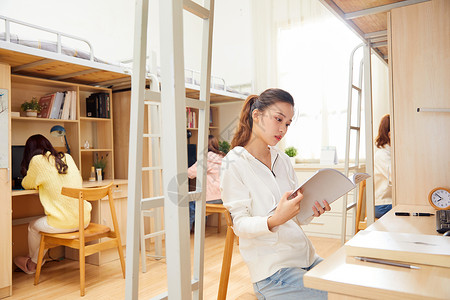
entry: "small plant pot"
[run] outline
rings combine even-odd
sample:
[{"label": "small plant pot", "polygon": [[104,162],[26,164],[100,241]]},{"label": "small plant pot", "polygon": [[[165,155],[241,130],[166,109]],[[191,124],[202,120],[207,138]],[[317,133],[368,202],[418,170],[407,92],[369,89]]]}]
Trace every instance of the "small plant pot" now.
[{"label": "small plant pot", "polygon": [[291,162],[294,166],[296,163],[296,158],[294,157],[290,157]]},{"label": "small plant pot", "polygon": [[37,111],[29,110],[28,110],[25,112],[27,117],[37,117]]}]

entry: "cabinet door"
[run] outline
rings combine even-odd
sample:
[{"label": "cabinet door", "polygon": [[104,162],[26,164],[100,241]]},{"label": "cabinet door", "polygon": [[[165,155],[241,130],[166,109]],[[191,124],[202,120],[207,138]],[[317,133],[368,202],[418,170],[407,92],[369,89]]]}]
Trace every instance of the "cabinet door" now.
[{"label": "cabinet door", "polygon": [[11,269],[12,271],[11,258],[11,220],[11,192],[10,182],[8,178],[8,172],[6,168],[2,168],[0,171],[0,189],[3,193],[0,193],[0,202],[1,206],[0,215],[0,226],[3,230],[0,230],[0,264],[3,268],[0,268],[0,298],[5,297],[10,295],[10,287],[12,282],[11,275],[12,277]]}]

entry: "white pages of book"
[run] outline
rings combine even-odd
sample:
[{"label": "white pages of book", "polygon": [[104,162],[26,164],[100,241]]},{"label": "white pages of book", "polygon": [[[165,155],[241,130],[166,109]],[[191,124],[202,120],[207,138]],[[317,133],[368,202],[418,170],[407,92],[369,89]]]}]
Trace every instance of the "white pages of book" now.
[{"label": "white pages of book", "polygon": [[314,214],[312,207],[314,206],[315,201],[317,201],[323,206],[323,200],[326,200],[330,204],[352,190],[360,182],[370,177],[370,175],[366,173],[357,173],[349,178],[342,173],[334,169],[329,168],[325,168],[319,170],[299,187],[295,190],[301,189],[304,197],[300,204],[300,211],[297,216],[298,222],[303,223]]}]

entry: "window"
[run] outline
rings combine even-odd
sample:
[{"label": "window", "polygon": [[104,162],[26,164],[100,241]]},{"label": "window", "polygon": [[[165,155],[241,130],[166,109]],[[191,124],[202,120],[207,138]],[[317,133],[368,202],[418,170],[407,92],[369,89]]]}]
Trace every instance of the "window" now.
[{"label": "window", "polygon": [[[286,146],[295,146],[299,152],[298,157],[303,160],[313,160],[320,159],[321,146],[335,146],[339,159],[345,159],[346,126],[347,122],[348,84],[349,57],[351,52],[361,41],[345,25],[330,14],[330,16],[317,19],[305,20],[301,23],[287,28],[279,27],[277,48],[278,77],[279,86],[291,93],[295,100],[296,112],[293,122],[286,136]],[[365,154],[363,141],[360,145],[360,152]],[[355,59],[355,64],[359,65],[360,57]],[[361,130],[361,141],[365,140]]]}]

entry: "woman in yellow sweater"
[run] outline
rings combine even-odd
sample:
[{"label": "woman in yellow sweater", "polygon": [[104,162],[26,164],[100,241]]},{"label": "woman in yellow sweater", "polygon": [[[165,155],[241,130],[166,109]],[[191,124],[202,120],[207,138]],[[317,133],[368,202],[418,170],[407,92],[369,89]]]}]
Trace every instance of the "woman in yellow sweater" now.
[{"label": "woman in yellow sweater", "polygon": [[[27,274],[31,274],[35,273],[40,241],[40,232],[57,233],[73,232],[78,230],[78,200],[73,198],[67,197],[61,194],[62,187],[82,188],[82,177],[74,161],[70,155],[61,152],[57,152],[48,140],[43,136],[38,134],[30,137],[26,142],[22,164],[22,173],[24,177],[21,185],[26,189],[38,189],[40,201],[44,209],[46,216],[42,217],[31,222],[28,227],[28,240],[29,254],[25,257],[14,257],[14,263]],[[90,221],[91,204],[85,200],[84,224],[86,228]]]}]

